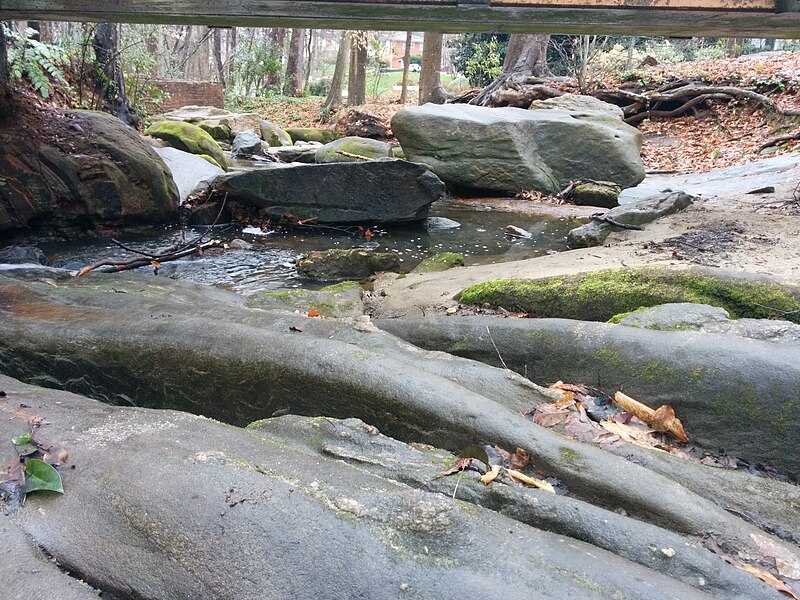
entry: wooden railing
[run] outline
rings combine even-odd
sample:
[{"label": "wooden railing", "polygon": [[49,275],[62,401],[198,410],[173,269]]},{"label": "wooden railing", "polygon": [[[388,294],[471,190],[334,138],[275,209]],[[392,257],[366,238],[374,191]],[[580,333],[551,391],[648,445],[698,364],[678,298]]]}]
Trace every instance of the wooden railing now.
[{"label": "wooden railing", "polygon": [[797,0],[266,0],[0,0],[0,20],[112,21],[120,22],[203,24],[211,26],[238,25],[387,30],[439,31],[587,33],[681,36],[800,38],[800,14]]}]

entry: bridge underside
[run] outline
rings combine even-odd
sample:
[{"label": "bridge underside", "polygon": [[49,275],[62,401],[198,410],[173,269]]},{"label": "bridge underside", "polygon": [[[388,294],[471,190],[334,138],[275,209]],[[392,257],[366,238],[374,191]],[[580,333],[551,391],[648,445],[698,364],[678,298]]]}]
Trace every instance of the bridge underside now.
[{"label": "bridge underside", "polygon": [[359,0],[353,1],[279,0],[0,0],[0,20],[32,20],[199,24],[213,26],[248,26],[463,32],[506,32],[589,33],[639,35],[784,38],[800,38],[800,14],[797,10],[797,0],[467,0]]}]

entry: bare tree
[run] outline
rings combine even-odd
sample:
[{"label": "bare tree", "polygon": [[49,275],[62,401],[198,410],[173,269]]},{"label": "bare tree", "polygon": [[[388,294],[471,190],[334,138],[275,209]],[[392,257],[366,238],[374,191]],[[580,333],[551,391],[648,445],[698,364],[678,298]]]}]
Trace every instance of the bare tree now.
[{"label": "bare tree", "polygon": [[10,92],[8,87],[9,81],[8,61],[7,56],[6,41],[4,29],[4,23],[0,20],[0,120],[10,115],[9,105],[10,97]]},{"label": "bare tree", "polygon": [[547,50],[550,34],[527,34],[513,34],[510,38],[507,52],[501,73],[472,100],[470,104],[486,105],[489,101],[492,94],[518,78],[523,79],[532,76],[541,77],[551,75],[547,66]]},{"label": "bare tree", "polygon": [[328,94],[322,108],[323,115],[331,114],[342,106],[342,90],[345,72],[347,71],[350,54],[351,38],[351,31],[343,31],[341,34],[334,72]]},{"label": "bare tree", "polygon": [[419,80],[419,103],[423,104],[427,102],[444,103],[446,95],[441,87],[440,78],[441,61],[442,57],[443,34],[440,32],[426,32],[424,35],[422,65]]},{"label": "bare tree", "polygon": [[306,29],[293,28],[291,34],[286,69],[286,75],[284,80],[283,93],[288,96],[292,96],[296,97],[302,95],[303,77],[303,59],[306,33]]},{"label": "bare tree", "polygon": [[410,64],[410,55],[412,40],[412,32],[408,31],[406,35],[403,60],[403,71],[401,92],[400,101],[401,104],[405,104],[407,101],[408,84]]},{"label": "bare tree", "polygon": [[[282,28],[274,28],[270,30],[270,36],[271,46],[277,62],[283,63],[284,43],[286,33],[286,29]],[[280,73],[276,73],[269,76],[267,83],[270,87],[276,88],[280,88]]]},{"label": "bare tree", "polygon": [[366,100],[366,76],[367,56],[369,37],[369,33],[365,31],[357,31],[352,33],[351,44],[351,52],[349,72],[348,91],[348,106],[352,106],[364,104]]},{"label": "bare tree", "polygon": [[103,102],[103,108],[124,122],[134,127],[138,125],[139,120],[133,111],[126,96],[123,74],[118,62],[119,50],[119,42],[118,25],[110,23],[101,23],[96,26],[93,41],[93,47],[99,72],[95,82]]},{"label": "bare tree", "polygon": [[224,88],[226,84],[224,64],[222,57],[222,51],[221,34],[219,28],[214,28],[212,31],[213,49],[214,59],[217,72],[217,80]]}]

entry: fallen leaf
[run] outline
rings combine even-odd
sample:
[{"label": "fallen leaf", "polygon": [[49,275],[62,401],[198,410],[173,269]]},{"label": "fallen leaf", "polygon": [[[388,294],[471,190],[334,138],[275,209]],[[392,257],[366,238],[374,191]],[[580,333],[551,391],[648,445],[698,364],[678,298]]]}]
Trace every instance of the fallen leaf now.
[{"label": "fallen leaf", "polygon": [[39,459],[30,459],[25,462],[24,469],[26,482],[25,489],[25,494],[35,491],[51,491],[64,494],[63,486],[60,474],[50,465]]},{"label": "fallen leaf", "polygon": [[488,485],[494,481],[499,475],[501,471],[502,467],[499,465],[493,465],[490,471],[481,476],[481,482]]},{"label": "fallen leaf", "polygon": [[322,315],[321,314],[318,310],[312,309],[307,312],[307,316],[310,317],[319,317]]},{"label": "fallen leaf", "polygon": [[521,448],[517,447],[514,453],[511,458],[511,462],[510,467],[515,470],[520,470],[526,467],[530,462],[530,453],[525,450]]},{"label": "fallen leaf", "polygon": [[543,480],[531,477],[528,476],[514,469],[508,469],[507,472],[510,477],[525,484],[538,488],[550,493],[555,494],[555,490],[551,484]]},{"label": "fallen leaf", "polygon": [[750,534],[750,536],[764,555],[774,558],[779,574],[785,577],[796,580],[800,580],[800,556],[788,548],[779,545],[767,537],[757,534]]},{"label": "fallen leaf", "polygon": [[561,411],[546,413],[538,413],[533,416],[533,421],[538,424],[545,427],[552,427],[564,421],[570,413],[566,410]]},{"label": "fallen leaf", "polygon": [[766,583],[776,590],[796,600],[800,600],[800,596],[796,594],[785,584],[772,574],[764,570],[745,563],[734,562],[733,566],[743,571],[748,572]]}]

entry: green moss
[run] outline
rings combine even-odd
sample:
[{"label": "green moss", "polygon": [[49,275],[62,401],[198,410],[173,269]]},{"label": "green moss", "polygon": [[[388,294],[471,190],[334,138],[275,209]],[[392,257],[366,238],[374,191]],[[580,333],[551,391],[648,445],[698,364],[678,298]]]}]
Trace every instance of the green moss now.
[{"label": "green moss", "polygon": [[185,122],[164,120],[147,127],[146,134],[164,140],[172,147],[198,155],[209,155],[221,168],[228,170],[228,160],[219,145],[206,131],[195,125]]},{"label": "green moss", "polygon": [[288,128],[284,130],[294,142],[301,141],[319,142],[324,144],[332,142],[341,136],[333,130],[326,128]]},{"label": "green moss", "polygon": [[407,278],[407,275],[405,274],[401,274],[397,275],[396,279],[398,279],[398,280]]},{"label": "green moss", "polygon": [[595,352],[594,356],[597,362],[606,367],[618,371],[626,369],[628,367],[628,363],[612,345],[605,344]]},{"label": "green moss", "polygon": [[329,293],[335,293],[350,290],[360,290],[361,288],[359,282],[355,281],[343,281],[338,283],[329,285],[324,287],[319,290],[320,292]]},{"label": "green moss", "polygon": [[639,374],[641,379],[649,382],[669,384],[678,380],[680,377],[679,373],[665,362],[657,361],[653,361],[647,363],[641,367]]},{"label": "green moss", "polygon": [[643,267],[626,269],[612,269],[579,274],[568,277],[558,277],[535,280],[512,279],[496,280],[474,285],[460,292],[459,301],[466,304],[488,303],[492,306],[524,311],[535,316],[618,322],[626,315],[641,308],[667,303],[690,302],[722,307],[734,318],[774,318],[784,316],[791,321],[800,322],[800,293],[796,290],[775,284],[689,270],[671,270],[661,267]]},{"label": "green moss", "polygon": [[201,159],[202,158],[211,164],[218,167],[222,168],[221,166],[214,158],[207,154],[200,154],[198,155]]},{"label": "green moss", "polygon": [[698,367],[689,371],[688,376],[690,380],[694,381],[698,381],[706,375],[710,373],[709,369],[702,367]]},{"label": "green moss", "polygon": [[416,273],[424,273],[444,271],[459,266],[465,266],[465,261],[464,257],[461,253],[445,252],[430,257],[422,261],[413,271]]},{"label": "green moss", "polygon": [[466,340],[459,340],[452,344],[450,348],[449,352],[457,354],[466,350],[470,347]]},{"label": "green moss", "polygon": [[562,457],[565,461],[571,462],[578,458],[578,453],[571,449],[562,446],[559,450]]}]

